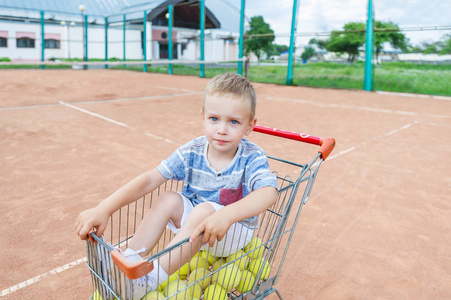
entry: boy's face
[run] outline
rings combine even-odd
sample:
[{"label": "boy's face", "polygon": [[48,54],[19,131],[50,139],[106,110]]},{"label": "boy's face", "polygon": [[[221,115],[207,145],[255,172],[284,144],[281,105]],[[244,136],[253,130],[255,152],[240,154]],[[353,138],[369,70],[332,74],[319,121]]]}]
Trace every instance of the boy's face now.
[{"label": "boy's face", "polygon": [[218,154],[230,155],[234,155],[243,137],[251,133],[256,123],[256,119],[251,119],[250,109],[250,105],[249,101],[244,101],[232,95],[218,95],[206,96],[202,116],[205,130],[205,134],[210,145],[209,151],[214,151]]}]

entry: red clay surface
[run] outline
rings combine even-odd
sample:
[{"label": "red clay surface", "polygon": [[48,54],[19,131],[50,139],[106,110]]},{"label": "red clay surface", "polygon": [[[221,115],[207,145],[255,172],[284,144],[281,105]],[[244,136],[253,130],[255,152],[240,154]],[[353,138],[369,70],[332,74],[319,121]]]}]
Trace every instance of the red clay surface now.
[{"label": "red clay surface", "polygon": [[[336,139],[337,147],[322,165],[309,201],[304,207],[280,278],[276,285],[285,299],[451,299],[451,133],[451,100],[385,95],[360,91],[332,90],[281,86],[255,83],[259,101],[257,115],[259,124]],[[2,200],[0,238],[2,242],[0,290],[5,299],[88,299],[91,294],[91,281],[88,268],[79,260],[85,256],[85,247],[75,234],[73,224],[79,212],[95,205],[133,177],[155,166],[181,144],[203,133],[200,118],[201,93],[208,80],[195,77],[162,75],[110,70],[1,70],[0,75],[0,192]],[[253,133],[250,138],[260,144],[269,154],[302,163],[309,162],[317,150],[315,146],[283,141]]]}]

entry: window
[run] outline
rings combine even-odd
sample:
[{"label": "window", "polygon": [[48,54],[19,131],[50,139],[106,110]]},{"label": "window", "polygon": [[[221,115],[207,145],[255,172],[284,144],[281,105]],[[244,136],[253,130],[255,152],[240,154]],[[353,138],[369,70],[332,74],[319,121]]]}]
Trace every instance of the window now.
[{"label": "window", "polygon": [[51,39],[46,39],[45,42],[45,48],[56,49],[60,49],[60,42],[59,40]]},{"label": "window", "polygon": [[0,47],[7,47],[7,39],[3,37],[0,37]]},{"label": "window", "polygon": [[17,48],[35,48],[35,39],[33,39],[26,37],[21,37],[23,38],[19,38],[15,41],[17,41]]}]

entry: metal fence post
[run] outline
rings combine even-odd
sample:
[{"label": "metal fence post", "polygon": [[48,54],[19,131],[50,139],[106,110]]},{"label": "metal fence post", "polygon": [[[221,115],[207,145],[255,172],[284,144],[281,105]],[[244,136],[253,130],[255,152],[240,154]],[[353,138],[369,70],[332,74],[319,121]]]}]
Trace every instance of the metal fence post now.
[{"label": "metal fence post", "polygon": [[[205,4],[204,0],[200,0],[200,31],[201,29],[200,36],[200,59],[203,63],[204,59],[204,41],[205,35],[204,37],[205,17]],[[205,74],[204,65],[202,62],[200,65],[200,77],[204,79]]]},{"label": "metal fence post", "polygon": [[[45,45],[45,39],[44,22],[44,10],[41,10],[40,15],[41,13],[41,62],[44,62],[45,60],[45,51],[44,53]],[[44,63],[42,66],[41,64],[41,69],[44,69],[45,67]]]},{"label": "metal fence post", "polygon": [[366,40],[365,61],[365,65],[364,86],[364,90],[368,91],[372,91],[372,62],[373,40],[373,7],[372,0],[368,0],[368,13],[366,31]]},{"label": "metal fence post", "polygon": [[238,74],[242,75],[242,60],[241,60],[243,56],[243,44],[244,26],[245,6],[245,0],[241,0],[240,20],[240,27],[239,46],[239,57],[240,61],[238,63]]},{"label": "metal fence post", "polygon": [[[169,61],[172,61],[173,57],[173,46],[172,37],[173,9],[173,5],[169,5],[168,8],[169,17],[168,20],[168,57]],[[169,74],[173,74],[173,67],[171,63],[169,63],[169,67],[168,70]]]},{"label": "metal fence post", "polygon": [[297,0],[294,0],[293,3],[292,21],[291,25],[291,29],[290,42],[289,49],[288,66],[286,84],[290,86],[293,82],[293,55],[295,40],[296,21],[297,13]]}]

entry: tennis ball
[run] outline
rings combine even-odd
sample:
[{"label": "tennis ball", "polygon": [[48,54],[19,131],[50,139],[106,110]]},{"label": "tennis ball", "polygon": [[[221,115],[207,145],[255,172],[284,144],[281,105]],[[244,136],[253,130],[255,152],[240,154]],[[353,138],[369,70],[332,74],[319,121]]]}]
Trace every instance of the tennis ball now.
[{"label": "tennis ball", "polygon": [[256,280],[254,275],[249,271],[248,270],[244,270],[243,272],[242,270],[242,274],[240,282],[236,288],[236,290],[242,294],[243,294],[251,290]]},{"label": "tennis ball", "polygon": [[226,267],[222,269],[218,272],[218,276],[216,282],[218,284],[221,286],[228,292],[238,285],[241,279],[241,272],[239,268],[234,264],[231,264]]},{"label": "tennis ball", "polygon": [[176,272],[171,275],[170,275],[168,279],[162,283],[160,285],[158,289],[160,290],[158,291],[164,291],[169,283],[176,280],[177,281],[179,281],[179,277],[177,273],[178,272]]},{"label": "tennis ball", "polygon": [[262,241],[260,238],[256,237],[252,237],[251,241],[246,245],[244,249],[247,254],[248,252],[248,257],[252,259],[255,259],[260,257],[263,255],[264,251],[265,248],[262,245]]},{"label": "tennis ball", "polygon": [[141,299],[144,300],[161,300],[165,298],[165,296],[161,293],[157,291],[152,291],[148,293]]},{"label": "tennis ball", "polygon": [[200,284],[203,290],[204,289],[210,284],[210,282],[211,278],[209,277],[202,280],[201,281],[201,279],[209,275],[210,273],[210,271],[205,269],[199,268],[192,271],[189,276],[189,280],[195,282],[199,280],[198,284]]},{"label": "tennis ball", "polygon": [[204,292],[204,300],[226,300],[228,299],[227,295],[227,291],[219,285],[217,284],[212,284],[207,287]]},{"label": "tennis ball", "polygon": [[261,269],[263,268],[261,279],[265,280],[266,279],[269,277],[270,272],[270,268],[268,262],[265,262],[264,258],[258,258],[253,260],[252,260],[249,265],[248,270],[254,274],[257,277]]},{"label": "tennis ball", "polygon": [[200,298],[202,294],[202,290],[201,281],[200,281],[197,283],[195,283],[195,280],[189,279],[187,283],[187,284],[189,287],[192,283],[193,285],[191,287],[192,292],[192,296],[195,298]]},{"label": "tennis ball", "polygon": [[186,288],[187,284],[183,281],[173,281],[169,283],[169,284],[165,294],[166,297],[169,297],[168,300],[179,300],[190,299],[192,296],[192,292],[190,288]]},{"label": "tennis ball", "polygon": [[181,267],[176,273],[178,274],[180,279],[183,280],[185,280],[189,273],[189,263],[187,263]]},{"label": "tennis ball", "polygon": [[[247,268],[248,264],[248,258],[243,250],[239,250],[239,251],[227,257],[227,263],[229,263],[233,261],[234,264],[238,266],[238,267],[241,271]],[[244,257],[240,259],[238,258],[240,258],[240,257]],[[236,259],[239,259],[237,261]]]},{"label": "tennis ball", "polygon": [[223,265],[226,263],[227,263],[226,259],[220,258],[222,259],[218,259],[213,265],[212,269],[213,271],[217,270]]},{"label": "tennis ball", "polygon": [[93,293],[92,298],[92,300],[103,300],[98,290],[97,290]]},{"label": "tennis ball", "polygon": [[212,255],[209,251],[205,250],[203,251],[201,251],[201,253],[200,257],[201,257],[207,260],[208,264],[211,266],[213,265],[216,259],[215,256]]},{"label": "tennis ball", "polygon": [[199,268],[206,269],[210,268],[209,267],[208,261],[204,258],[200,257],[197,257],[190,260],[189,266],[190,270],[193,270]]}]

